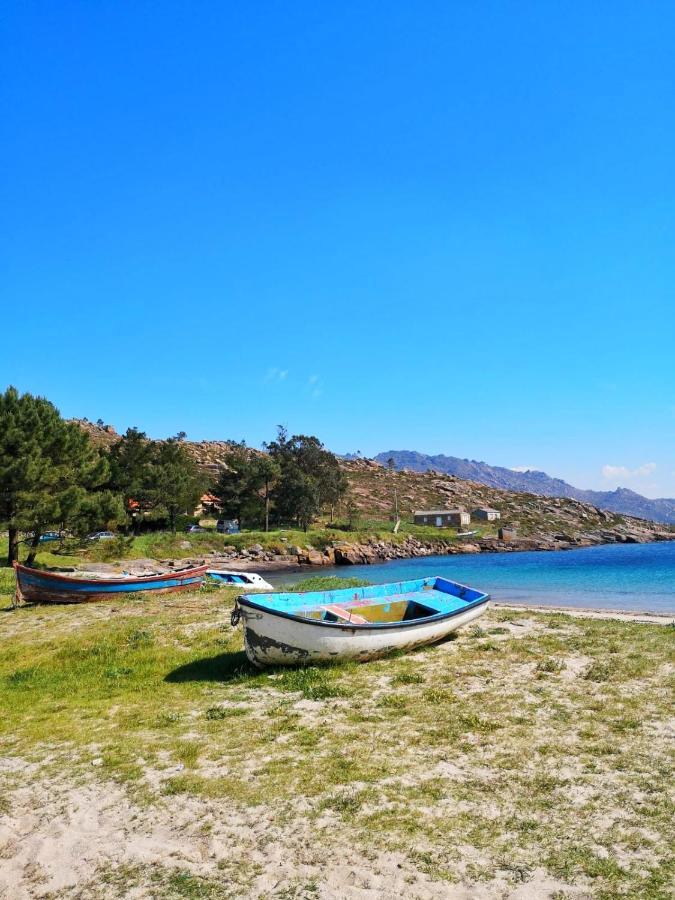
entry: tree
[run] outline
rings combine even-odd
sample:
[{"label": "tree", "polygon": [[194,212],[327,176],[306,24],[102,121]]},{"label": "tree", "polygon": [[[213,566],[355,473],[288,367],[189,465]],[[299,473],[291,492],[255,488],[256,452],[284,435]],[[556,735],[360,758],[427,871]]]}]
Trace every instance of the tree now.
[{"label": "tree", "polygon": [[251,470],[250,486],[259,493],[262,491],[262,499],[264,506],[264,522],[265,532],[269,531],[272,490],[281,475],[281,468],[277,461],[267,455],[254,457],[252,461]]},{"label": "tree", "polygon": [[173,438],[163,442],[153,442],[152,467],[150,476],[152,505],[156,508],[164,508],[167,512],[172,532],[176,532],[176,517],[181,512],[192,512],[197,504],[204,488],[203,480],[194,461],[178,438]]},{"label": "tree", "polygon": [[[75,424],[64,421],[55,407],[47,400],[27,393],[22,395],[12,386],[0,397],[0,521],[8,528],[8,565],[18,559],[19,531],[33,531],[28,562],[33,563],[39,544],[40,535],[49,525],[58,525],[62,528],[77,521],[86,511],[95,509],[105,494],[96,495],[108,479],[108,468],[105,459],[92,445],[87,434]],[[108,503],[110,513],[114,511],[115,503]]]},{"label": "tree", "polygon": [[156,456],[156,448],[153,441],[149,440],[146,434],[135,428],[130,428],[109,450],[110,475],[109,488],[122,497],[125,509],[133,527],[136,509],[150,509],[154,502],[154,477],[153,466]]},{"label": "tree", "polygon": [[330,521],[333,522],[335,510],[335,506],[339,504],[347,494],[349,483],[347,477],[340,467],[338,461],[333,457],[334,463],[326,466],[323,472],[322,497],[324,502],[329,505],[330,511]]},{"label": "tree", "polygon": [[130,428],[121,439],[112,446],[109,453],[111,471],[110,488],[121,495],[133,528],[138,511],[165,510],[173,531],[178,513],[194,509],[204,488],[204,483],[197,466],[178,436],[161,442],[148,439],[147,435],[135,428]]},{"label": "tree", "polygon": [[288,465],[284,470],[274,493],[275,505],[275,513],[281,521],[295,521],[306,533],[320,506],[316,483],[314,479],[305,473],[297,465]]},{"label": "tree", "polygon": [[269,456],[257,453],[247,448],[244,442],[233,443],[233,448],[227,459],[227,466],[212,489],[212,493],[219,498],[222,511],[225,516],[238,519],[242,525],[257,527],[264,523],[265,530],[269,531],[270,511],[273,488],[280,475],[280,468],[276,461]]},{"label": "tree", "polygon": [[240,524],[247,518],[250,507],[250,491],[249,486],[251,473],[250,466],[250,454],[243,442],[233,442],[231,451],[227,458],[226,466],[221,472],[211,491],[218,499],[224,517],[239,520]]},{"label": "tree", "polygon": [[278,464],[280,472],[273,494],[275,505],[275,516],[281,521],[296,521],[306,529],[324,505],[329,504],[332,508],[346,490],[347,482],[336,457],[326,449],[316,436],[296,435],[289,437],[286,429],[280,426],[276,440],[265,446],[271,457]]}]

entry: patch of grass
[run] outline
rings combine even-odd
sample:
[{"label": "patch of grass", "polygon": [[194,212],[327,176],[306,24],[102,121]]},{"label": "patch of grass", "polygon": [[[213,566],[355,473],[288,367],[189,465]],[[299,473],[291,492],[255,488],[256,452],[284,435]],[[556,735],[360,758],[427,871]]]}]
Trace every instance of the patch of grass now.
[{"label": "patch of grass", "polygon": [[318,575],[305,578],[289,586],[280,588],[280,590],[291,592],[326,591],[363,587],[367,586],[371,583],[362,579],[347,576],[343,577],[339,576],[322,576]]},{"label": "patch of grass", "polygon": [[351,692],[346,685],[340,684],[339,677],[340,669],[329,667],[307,667],[284,670],[274,684],[279,689],[292,692],[300,692],[305,699],[312,700],[321,700],[349,696]]},{"label": "patch of grass", "polygon": [[612,662],[605,660],[595,660],[589,667],[585,673],[584,678],[589,681],[601,682],[609,680],[612,676],[616,668]]},{"label": "patch of grass", "polygon": [[547,674],[558,674],[565,669],[565,661],[554,657],[547,657],[542,659],[537,663],[535,671],[538,673]]},{"label": "patch of grass", "polygon": [[209,707],[205,712],[205,717],[211,721],[215,721],[239,716],[248,715],[248,709],[240,707]]},{"label": "patch of grass", "polygon": [[425,680],[423,676],[418,673],[403,672],[396,675],[392,678],[392,684],[395,685],[422,684]]},{"label": "patch of grass", "polygon": [[330,809],[343,815],[352,816],[359,811],[363,803],[363,797],[358,793],[353,791],[349,791],[332,795],[324,800],[319,805],[319,809]]}]

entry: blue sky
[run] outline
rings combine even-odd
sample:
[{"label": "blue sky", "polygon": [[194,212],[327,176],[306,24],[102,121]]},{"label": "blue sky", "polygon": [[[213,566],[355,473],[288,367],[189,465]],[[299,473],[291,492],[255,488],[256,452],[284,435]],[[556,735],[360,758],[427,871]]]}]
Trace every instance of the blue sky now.
[{"label": "blue sky", "polygon": [[337,452],[408,448],[544,469],[584,487],[611,488],[620,483],[652,496],[675,496],[675,58],[672,52],[675,6],[667,2],[305,3],[8,2],[1,13],[0,83],[2,87],[0,288],[3,300],[0,382],[49,396],[67,416],[101,417],[121,430],[133,424],[158,437],[185,430],[191,438],[244,438],[253,445],[273,436],[276,424],[318,435]]}]

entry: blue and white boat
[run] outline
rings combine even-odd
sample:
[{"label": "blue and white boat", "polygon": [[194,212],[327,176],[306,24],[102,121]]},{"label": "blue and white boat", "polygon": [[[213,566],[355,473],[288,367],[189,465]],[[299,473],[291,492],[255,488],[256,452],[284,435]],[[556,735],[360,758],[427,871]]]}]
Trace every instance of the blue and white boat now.
[{"label": "blue and white boat", "polygon": [[258,667],[304,664],[343,660],[369,660],[397,651],[405,651],[441,641],[455,630],[482,615],[488,609],[489,595],[441,577],[429,577],[396,583],[323,592],[247,594],[238,597],[232,617],[233,626],[243,620],[245,648],[248,659]]},{"label": "blue and white boat", "polygon": [[272,591],[274,590],[273,586],[256,573],[231,570],[209,568],[205,571],[208,578],[215,582],[229,586],[236,586],[253,590]]}]

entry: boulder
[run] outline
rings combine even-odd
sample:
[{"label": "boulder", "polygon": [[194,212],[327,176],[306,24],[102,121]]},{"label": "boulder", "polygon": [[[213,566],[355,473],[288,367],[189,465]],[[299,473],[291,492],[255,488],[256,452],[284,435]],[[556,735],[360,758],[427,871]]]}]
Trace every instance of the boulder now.
[{"label": "boulder", "polygon": [[319,551],[314,549],[310,549],[298,555],[298,562],[302,564],[315,565],[323,565],[327,563],[327,558]]},{"label": "boulder", "polygon": [[336,547],[334,551],[336,565],[348,565],[371,564],[377,556],[371,547],[356,544],[348,545]]}]

